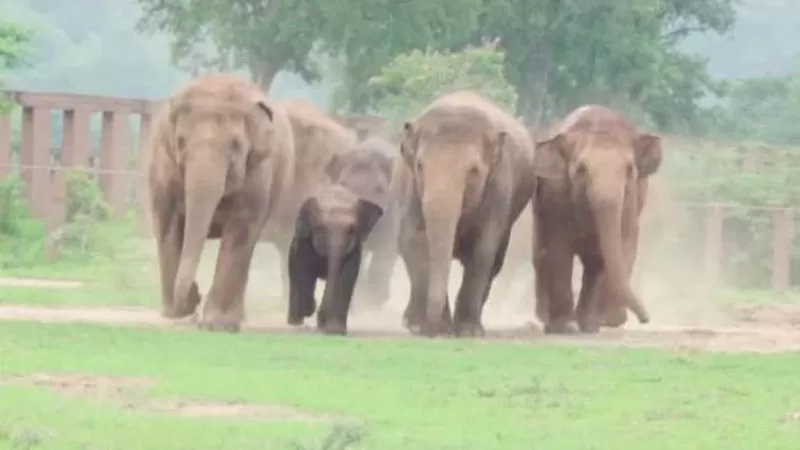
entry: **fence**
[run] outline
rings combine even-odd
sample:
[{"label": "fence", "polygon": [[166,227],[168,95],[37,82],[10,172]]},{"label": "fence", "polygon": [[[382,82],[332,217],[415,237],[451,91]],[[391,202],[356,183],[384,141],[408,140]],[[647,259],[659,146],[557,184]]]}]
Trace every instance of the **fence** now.
[{"label": "fence", "polygon": [[[17,166],[26,184],[26,196],[33,214],[43,219],[52,230],[63,222],[65,210],[64,170],[74,168],[87,170],[96,174],[104,194],[116,215],[122,214],[130,205],[130,192],[140,207],[143,181],[139,159],[142,154],[133,144],[130,127],[131,117],[139,115],[138,142],[144,142],[149,132],[152,117],[161,102],[153,101],[51,93],[9,92],[11,99],[22,107],[18,165],[14,163],[12,156],[12,122],[10,116],[0,116],[0,172],[4,177]],[[753,210],[762,210],[771,214],[772,232],[771,285],[774,290],[786,290],[792,285],[794,217],[792,208],[752,206]],[[724,250],[725,216],[734,209],[742,206],[719,203],[685,203],[679,203],[683,208],[701,209],[704,222],[702,241],[704,264],[704,279],[712,283],[719,278],[720,268],[726,257]],[[383,126],[383,119],[371,116],[336,116],[337,120],[363,134],[372,134]],[[90,119],[95,113],[102,116],[102,127],[97,159],[92,157],[91,148]],[[63,116],[63,137],[58,157],[53,151],[52,118],[54,110]],[[751,151],[744,151],[741,161],[744,171],[757,167],[762,149],[755,148]],[[697,151],[692,144],[675,137],[667,137],[669,151]],[[142,231],[149,231],[148,210],[141,207]]]}]

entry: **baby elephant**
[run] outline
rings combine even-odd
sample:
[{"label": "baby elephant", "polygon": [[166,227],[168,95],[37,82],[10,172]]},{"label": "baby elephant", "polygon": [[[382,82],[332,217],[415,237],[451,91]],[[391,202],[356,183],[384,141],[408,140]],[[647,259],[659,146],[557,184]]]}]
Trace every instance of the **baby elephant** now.
[{"label": "baby elephant", "polygon": [[316,307],[314,292],[317,279],[326,279],[324,294],[317,316],[317,328],[324,333],[345,335],[347,331],[347,317],[356,281],[360,270],[362,247],[377,221],[383,214],[388,193],[392,161],[387,155],[377,154],[371,159],[353,152],[347,152],[336,157],[330,162],[329,171],[344,175],[337,178],[337,182],[319,190],[302,204],[296,223],[289,256],[290,293],[288,319],[289,325],[301,325],[304,319],[314,314]]}]

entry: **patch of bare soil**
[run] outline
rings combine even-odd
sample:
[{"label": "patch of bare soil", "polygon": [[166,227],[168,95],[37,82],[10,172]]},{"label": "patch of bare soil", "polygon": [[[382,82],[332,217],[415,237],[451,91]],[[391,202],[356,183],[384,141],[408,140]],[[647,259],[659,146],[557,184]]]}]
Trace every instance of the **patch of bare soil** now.
[{"label": "patch of bare soil", "polygon": [[40,278],[18,278],[0,277],[0,286],[19,287],[26,287],[49,288],[61,289],[80,288],[83,284],[81,281],[69,280],[39,279]]},{"label": "patch of bare soil", "polygon": [[18,386],[22,385],[44,387],[66,396],[86,397],[116,403],[125,409],[140,411],[168,413],[183,417],[241,417],[268,420],[289,420],[310,421],[330,419],[326,416],[302,411],[285,406],[253,404],[238,402],[204,402],[179,399],[157,400],[143,398],[144,390],[155,385],[154,380],[134,377],[106,377],[81,374],[56,374],[37,373],[26,376],[14,376],[0,377],[0,386]]},{"label": "patch of bare soil", "polygon": [[[630,322],[623,328],[604,330],[596,335],[552,336],[543,334],[529,317],[518,317],[513,321],[507,317],[486,316],[487,340],[501,340],[537,344],[554,344],[592,346],[663,348],[684,352],[704,351],[757,352],[761,353],[800,350],[800,330],[796,325],[795,319],[800,316],[800,308],[776,310],[764,307],[757,311],[743,312],[743,317],[725,324],[715,321],[707,324],[694,323],[690,326],[676,326],[654,323],[642,325]],[[0,309],[0,320],[36,321],[53,323],[71,322],[153,327],[189,328],[194,326],[190,320],[174,322],[161,318],[155,310],[142,309],[61,309],[2,305]],[[380,312],[355,314],[350,321],[350,336],[355,338],[414,339],[400,325],[401,311],[388,307]],[[251,314],[242,330],[246,332],[280,334],[315,333],[312,320],[308,320],[306,326],[293,328],[285,324],[285,317],[281,314]]]}]

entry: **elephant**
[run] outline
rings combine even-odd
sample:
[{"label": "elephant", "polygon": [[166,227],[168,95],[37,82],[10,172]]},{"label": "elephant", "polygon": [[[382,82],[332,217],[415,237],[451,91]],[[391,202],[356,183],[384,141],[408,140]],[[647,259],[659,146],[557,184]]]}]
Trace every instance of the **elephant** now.
[{"label": "elephant", "polygon": [[[405,327],[412,333],[432,337],[449,334],[459,337],[479,337],[485,334],[481,320],[482,312],[494,278],[502,268],[513,224],[531,199],[537,181],[533,175],[534,147],[525,127],[512,116],[483,96],[469,91],[456,91],[437,98],[418,115],[402,125],[400,152],[407,168],[409,204],[401,230],[400,249],[411,284],[410,298],[403,317]],[[465,267],[452,318],[448,301],[448,281],[452,258],[457,260]]]},{"label": "elephant", "polygon": [[302,204],[297,220],[289,255],[288,270],[290,281],[290,296],[287,322],[291,325],[301,325],[305,317],[310,317],[316,308],[314,292],[317,279],[326,279],[324,295],[317,316],[317,328],[324,333],[345,335],[347,331],[347,319],[354,290],[359,274],[364,243],[383,214],[385,208],[393,162],[390,157],[366,147],[333,158],[327,168],[335,182],[311,196]]},{"label": "elephant", "polygon": [[261,240],[273,243],[280,254],[280,262],[283,298],[289,298],[289,279],[287,262],[296,222],[302,203],[317,189],[328,185],[331,181],[327,168],[333,157],[352,148],[356,142],[356,133],[342,125],[312,103],[301,99],[293,99],[278,103],[287,113],[294,141],[295,164],[293,168],[293,184],[280,199],[280,205],[262,234]]},{"label": "elephant", "polygon": [[[627,308],[631,309],[642,324],[650,322],[649,314],[642,302],[632,290],[629,282],[638,247],[639,218],[647,196],[648,178],[659,169],[662,159],[661,137],[641,131],[615,110],[599,105],[585,105],[574,110],[555,126],[550,135],[536,142],[535,174],[538,180],[533,199],[535,223],[534,263],[536,283],[536,316],[543,322],[545,333],[577,333],[573,322],[576,315],[579,331],[596,334],[601,326],[618,327],[627,322]],[[577,309],[574,304],[571,284],[574,259],[576,255],[581,259],[583,271]]]},{"label": "elephant", "polygon": [[370,254],[369,264],[362,265],[362,274],[354,298],[354,309],[375,310],[382,308],[390,299],[390,284],[394,266],[399,255],[398,244],[401,220],[405,206],[402,187],[398,184],[400,179],[396,171],[404,169],[404,163],[400,157],[395,144],[379,136],[372,136],[360,141],[353,149],[338,156],[336,166],[329,172],[335,182],[347,185],[364,178],[357,173],[364,171],[382,174],[380,204],[384,205],[384,212],[369,235],[364,245],[365,254]]},{"label": "elephant", "polygon": [[294,162],[294,142],[287,115],[250,82],[231,74],[216,74],[197,78],[171,97],[155,119],[147,150],[146,168],[152,224],[157,245],[162,295],[162,316],[174,319],[193,315],[201,301],[195,276],[206,239],[220,239],[220,246],[216,269],[198,325],[203,330],[238,332],[244,316],[244,296],[252,255],[259,236],[281,197],[291,185]]}]

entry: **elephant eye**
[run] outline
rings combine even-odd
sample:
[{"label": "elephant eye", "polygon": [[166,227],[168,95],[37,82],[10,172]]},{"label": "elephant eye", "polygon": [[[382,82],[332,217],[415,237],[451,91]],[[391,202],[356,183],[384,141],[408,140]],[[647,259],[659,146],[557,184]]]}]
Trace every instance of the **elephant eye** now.
[{"label": "elephant eye", "polygon": [[627,178],[632,178],[634,173],[634,167],[632,163],[629,163],[626,167],[626,174]]},{"label": "elephant eye", "polygon": [[416,167],[415,168],[418,173],[421,173],[423,169],[423,166],[421,161],[417,161],[416,163]]},{"label": "elephant eye", "polygon": [[587,172],[587,168],[585,164],[583,163],[579,163],[576,168],[575,172],[576,176],[581,176],[579,177],[585,176]]},{"label": "elephant eye", "polygon": [[472,165],[474,166],[470,167],[468,174],[470,178],[477,178],[480,174],[480,168],[476,165]]}]

